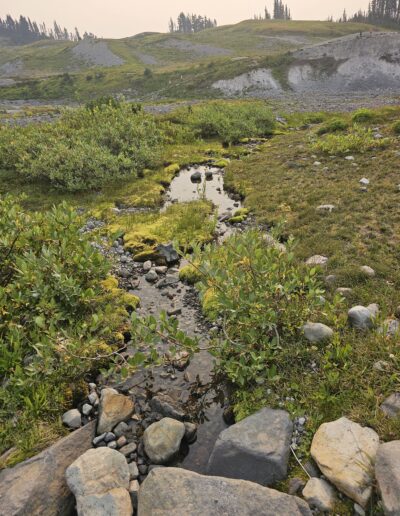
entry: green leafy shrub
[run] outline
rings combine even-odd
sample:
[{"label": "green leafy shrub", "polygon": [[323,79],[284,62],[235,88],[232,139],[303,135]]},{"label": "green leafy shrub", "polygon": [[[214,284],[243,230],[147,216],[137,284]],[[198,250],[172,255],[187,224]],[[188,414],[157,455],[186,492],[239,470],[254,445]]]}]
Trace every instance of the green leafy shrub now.
[{"label": "green leafy shrub", "polygon": [[218,138],[227,144],[232,144],[239,143],[242,138],[263,137],[271,135],[274,129],[274,120],[270,110],[264,102],[242,102],[238,103],[232,102],[213,102],[205,104],[192,106],[188,109],[180,110],[172,115],[171,120],[181,124],[187,124],[192,128],[196,135],[202,138]]},{"label": "green leafy shrub", "polygon": [[181,281],[190,285],[194,285],[196,283],[201,280],[201,275],[197,267],[196,267],[192,264],[182,267],[182,268],[179,273],[179,278]]},{"label": "green leafy shrub", "polygon": [[341,119],[335,119],[328,122],[318,129],[317,133],[318,135],[322,135],[330,133],[334,133],[346,130],[348,127],[348,123]]},{"label": "green leafy shrub", "polygon": [[96,188],[116,179],[136,175],[140,176],[144,169],[153,167],[157,163],[164,140],[163,128],[161,124],[157,124],[154,117],[143,112],[134,105],[114,103],[101,99],[85,108],[65,112],[59,120],[52,124],[14,128],[2,127],[0,134],[0,167],[15,171],[29,180],[39,180],[50,183],[54,187],[69,191],[76,191]]},{"label": "green leafy shrub", "polygon": [[386,148],[391,143],[389,138],[376,139],[372,130],[356,125],[344,134],[328,134],[311,145],[313,151],[331,154],[345,154],[349,152],[357,152],[361,153],[369,150]]},{"label": "green leafy shrub", "polygon": [[366,123],[371,122],[375,120],[375,114],[371,110],[364,108],[357,110],[353,115],[352,119],[353,123],[359,124],[360,123]]},{"label": "green leafy shrub", "polygon": [[271,243],[271,239],[266,239],[262,233],[257,230],[250,230],[231,237],[224,242],[224,246],[210,245],[206,246],[203,252],[197,249],[193,259],[199,263],[201,278],[198,284],[204,307],[209,316],[218,317],[223,320],[225,338],[214,345],[213,353],[217,360],[219,370],[232,382],[241,388],[263,384],[274,378],[284,365],[281,361],[282,354],[287,353],[289,349],[295,349],[298,345],[302,325],[307,321],[316,318],[323,319],[320,297],[323,292],[317,278],[316,271],[296,262],[293,252],[293,242],[289,240],[286,251]]},{"label": "green leafy shrub", "polygon": [[[126,299],[118,289],[110,290],[101,284],[107,277],[110,266],[102,254],[91,245],[92,235],[85,236],[79,232],[81,222],[76,213],[64,204],[48,212],[29,214],[24,211],[16,199],[8,196],[0,199],[0,374],[2,380],[0,388],[0,453],[9,446],[27,446],[23,442],[27,435],[34,430],[40,433],[42,422],[46,420],[46,426],[57,423],[60,412],[71,407],[74,391],[86,373],[99,368],[104,361],[102,357],[110,354],[124,341],[119,331],[125,328],[127,316],[125,305],[136,306],[138,299]],[[31,444],[34,450],[40,443],[36,442]]]},{"label": "green leafy shrub", "polygon": [[392,127],[392,131],[397,135],[400,135],[400,121],[396,121],[393,125]]}]

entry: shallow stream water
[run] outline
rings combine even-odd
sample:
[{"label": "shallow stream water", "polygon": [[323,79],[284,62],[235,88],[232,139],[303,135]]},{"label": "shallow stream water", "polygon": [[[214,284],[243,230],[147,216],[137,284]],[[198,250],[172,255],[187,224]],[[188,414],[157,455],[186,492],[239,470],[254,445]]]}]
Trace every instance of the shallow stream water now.
[{"label": "shallow stream water", "polygon": [[[193,356],[187,368],[181,371],[168,365],[154,369],[146,388],[137,385],[145,376],[144,372],[136,374],[123,383],[122,388],[138,397],[143,397],[145,392],[166,394],[183,406],[186,413],[199,423],[196,442],[178,458],[176,465],[201,473],[205,473],[209,457],[219,433],[228,426],[222,418],[227,399],[225,386],[212,383],[213,358],[206,350]],[[156,283],[149,283],[146,279],[142,264],[132,264],[130,281],[132,285],[130,292],[139,296],[141,300],[141,305],[138,311],[140,315],[145,316],[151,314],[157,316],[163,311],[170,312],[178,310],[177,317],[181,329],[191,336],[199,336],[201,346],[206,347],[210,338],[210,323],[203,318],[195,288],[179,282],[179,269],[170,268],[165,276],[161,275]],[[223,221],[241,205],[239,201],[232,198],[224,189],[224,175],[221,169],[203,166],[195,166],[180,171],[173,180],[166,195],[164,210],[174,202],[188,202],[200,199],[210,200],[214,205],[219,217],[217,228],[217,236],[221,239],[232,231]],[[195,172],[199,172],[201,177],[200,182],[194,182],[190,179]],[[182,261],[181,266],[186,264]]]}]

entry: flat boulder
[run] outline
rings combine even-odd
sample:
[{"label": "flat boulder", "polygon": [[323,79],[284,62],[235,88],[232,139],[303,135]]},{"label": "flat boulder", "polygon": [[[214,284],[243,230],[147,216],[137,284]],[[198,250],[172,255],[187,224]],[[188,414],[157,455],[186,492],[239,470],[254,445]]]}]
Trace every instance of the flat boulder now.
[{"label": "flat boulder", "polygon": [[265,408],[221,432],[217,440],[208,463],[207,474],[252,481],[264,485],[270,485],[285,478],[287,474],[287,469],[293,426],[288,413],[282,410],[276,410]]},{"label": "flat boulder", "polygon": [[378,486],[381,496],[386,516],[396,516],[400,514],[400,440],[386,443],[380,445],[378,451],[376,458],[375,473]]},{"label": "flat boulder", "polygon": [[229,515],[252,516],[256,515],[271,516],[311,516],[311,512],[307,504],[299,498],[282,493],[247,481],[205,476],[179,468],[157,468],[152,470],[141,486],[138,498],[138,516],[147,516],[152,514],[159,516],[181,515],[200,516],[224,516]]},{"label": "flat boulder", "polygon": [[99,408],[99,415],[97,433],[101,434],[105,432],[109,432],[119,423],[129,418],[134,411],[134,402],[128,397],[118,393],[115,389],[106,388],[101,391],[101,394]]},{"label": "flat boulder", "polygon": [[75,496],[78,516],[132,516],[132,505],[130,496],[128,491],[130,479],[129,467],[124,456],[118,452],[106,447],[89,450],[70,465],[67,469],[65,475],[68,485]]},{"label": "flat boulder", "polygon": [[321,425],[313,439],[311,449],[311,454],[324,476],[342,492],[365,508],[371,495],[374,470],[373,466],[379,444],[379,437],[373,429],[364,427],[343,417],[338,420]]},{"label": "flat boulder", "polygon": [[73,511],[75,502],[64,477],[66,468],[91,447],[96,424],[92,422],[60,440],[50,447],[34,457],[23,462],[12,468],[5,469],[0,472],[0,514],[6,516],[16,515],[21,516],[39,516],[48,515],[69,516]]},{"label": "flat boulder", "polygon": [[73,462],[67,469],[65,474],[68,486],[76,497],[85,496],[95,494],[104,493],[116,488],[123,488],[128,489],[130,477],[129,466],[124,456],[117,451],[104,447],[94,449],[90,449]]},{"label": "flat boulder", "polygon": [[166,417],[157,422],[152,424],[145,430],[143,439],[145,452],[154,464],[165,464],[171,460],[176,455],[180,448],[181,442],[185,434],[185,425],[181,422],[171,418]]}]

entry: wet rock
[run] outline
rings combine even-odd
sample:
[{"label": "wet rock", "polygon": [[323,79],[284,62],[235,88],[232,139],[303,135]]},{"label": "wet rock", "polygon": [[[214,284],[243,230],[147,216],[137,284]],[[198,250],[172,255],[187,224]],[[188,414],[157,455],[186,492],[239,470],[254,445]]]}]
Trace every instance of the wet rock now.
[{"label": "wet rock", "polygon": [[344,417],[339,420],[321,425],[313,439],[311,449],[311,455],[326,478],[335,485],[338,489],[363,507],[365,507],[371,495],[373,476],[373,466],[379,444],[379,437],[374,430],[359,425]]},{"label": "wet rock", "polygon": [[322,479],[316,478],[311,478],[307,483],[307,484],[303,490],[303,496],[308,503],[311,507],[323,512],[332,512],[335,506],[336,498],[334,490],[329,483]]},{"label": "wet rock", "polygon": [[288,413],[284,411],[264,408],[251,416],[233,425],[220,433],[210,457],[207,470],[208,474],[253,481],[265,485],[270,485],[286,477],[293,426]]},{"label": "wet rock", "polygon": [[193,173],[190,178],[192,182],[197,183],[197,182],[201,182],[201,173],[198,171],[197,171]]},{"label": "wet rock", "polygon": [[333,330],[324,324],[318,323],[314,323],[308,322],[303,328],[304,334],[306,338],[309,342],[316,343],[325,341],[331,339],[333,335]]},{"label": "wet rock", "polygon": [[166,417],[182,421],[185,415],[185,413],[177,402],[167,395],[159,394],[151,399],[150,406],[153,411],[163,415],[165,417]]},{"label": "wet rock", "polygon": [[211,170],[207,170],[205,173],[205,176],[206,180],[212,180],[213,178],[213,172]]},{"label": "wet rock", "polygon": [[349,325],[356,329],[363,330],[367,330],[371,329],[374,325],[374,319],[375,317],[371,311],[367,307],[361,306],[355,306],[349,310],[348,315]]},{"label": "wet rock", "polygon": [[138,496],[138,516],[146,516],[152,514],[159,516],[170,516],[172,512],[177,515],[203,516],[246,515],[253,515],[274,516],[278,515],[303,516],[311,516],[311,512],[308,506],[303,500],[247,481],[205,476],[189,471],[178,468],[154,468],[142,485]]},{"label": "wet rock", "polygon": [[134,411],[134,402],[128,397],[120,394],[114,389],[107,388],[102,390],[99,408],[99,418],[98,422],[97,433],[101,434],[105,432],[109,432],[119,423],[129,418]]},{"label": "wet rock", "polygon": [[157,251],[163,258],[168,266],[175,265],[173,264],[179,263],[180,259],[179,255],[175,249],[174,248],[172,243],[168,243],[170,244],[162,244],[157,247]]},{"label": "wet rock", "polygon": [[327,264],[329,259],[327,257],[319,255],[314,255],[307,260],[306,263],[309,266],[318,266],[323,267]]},{"label": "wet rock", "polygon": [[150,283],[154,283],[159,279],[158,275],[155,270],[150,270],[145,276],[146,281]]},{"label": "wet rock", "polygon": [[145,451],[147,455],[154,464],[165,464],[176,455],[180,447],[182,439],[185,433],[185,427],[183,423],[171,418],[165,418],[160,421],[151,425],[145,430],[143,439]]},{"label": "wet rock", "polygon": [[376,276],[375,270],[368,266],[361,266],[360,269],[361,272],[366,276],[371,278]]},{"label": "wet rock", "polygon": [[376,458],[375,472],[379,490],[381,494],[385,515],[390,516],[398,516],[400,513],[400,440],[380,444]]},{"label": "wet rock", "polygon": [[82,423],[82,418],[81,414],[78,409],[71,409],[63,414],[62,419],[63,424],[67,426],[72,429],[76,429],[80,427]]},{"label": "wet rock", "polygon": [[68,466],[87,450],[90,449],[95,429],[95,423],[93,422],[71,433],[38,455],[21,463],[14,467],[5,469],[0,472],[0,514],[5,516],[18,515],[38,516],[55,514],[60,515],[68,515],[73,513],[75,502],[74,498],[65,480],[65,471]]},{"label": "wet rock", "polygon": [[398,418],[400,415],[400,392],[396,392],[389,396],[382,404],[380,408],[385,414],[387,416],[390,418]]}]

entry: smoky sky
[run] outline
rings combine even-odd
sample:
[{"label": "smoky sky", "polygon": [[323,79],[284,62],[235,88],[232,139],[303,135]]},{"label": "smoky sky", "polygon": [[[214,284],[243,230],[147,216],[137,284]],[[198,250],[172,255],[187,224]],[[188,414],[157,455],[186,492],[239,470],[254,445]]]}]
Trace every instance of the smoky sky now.
[{"label": "smoky sky", "polygon": [[[271,12],[273,0],[248,0],[241,2],[234,0],[101,0],[1,0],[0,7],[0,17],[10,14],[14,16],[25,15],[38,22],[44,21],[47,25],[51,25],[54,20],[71,30],[76,26],[82,31],[92,32],[101,37],[116,38],[127,37],[142,32],[149,31],[166,32],[170,16],[175,18],[181,11],[205,15],[217,19],[219,25],[231,24],[246,19],[252,18],[254,14],[263,12],[265,4]],[[349,13],[366,8],[369,0],[286,0],[294,19],[308,20],[317,19],[325,19],[331,15],[335,18],[339,17],[345,8]]]}]

